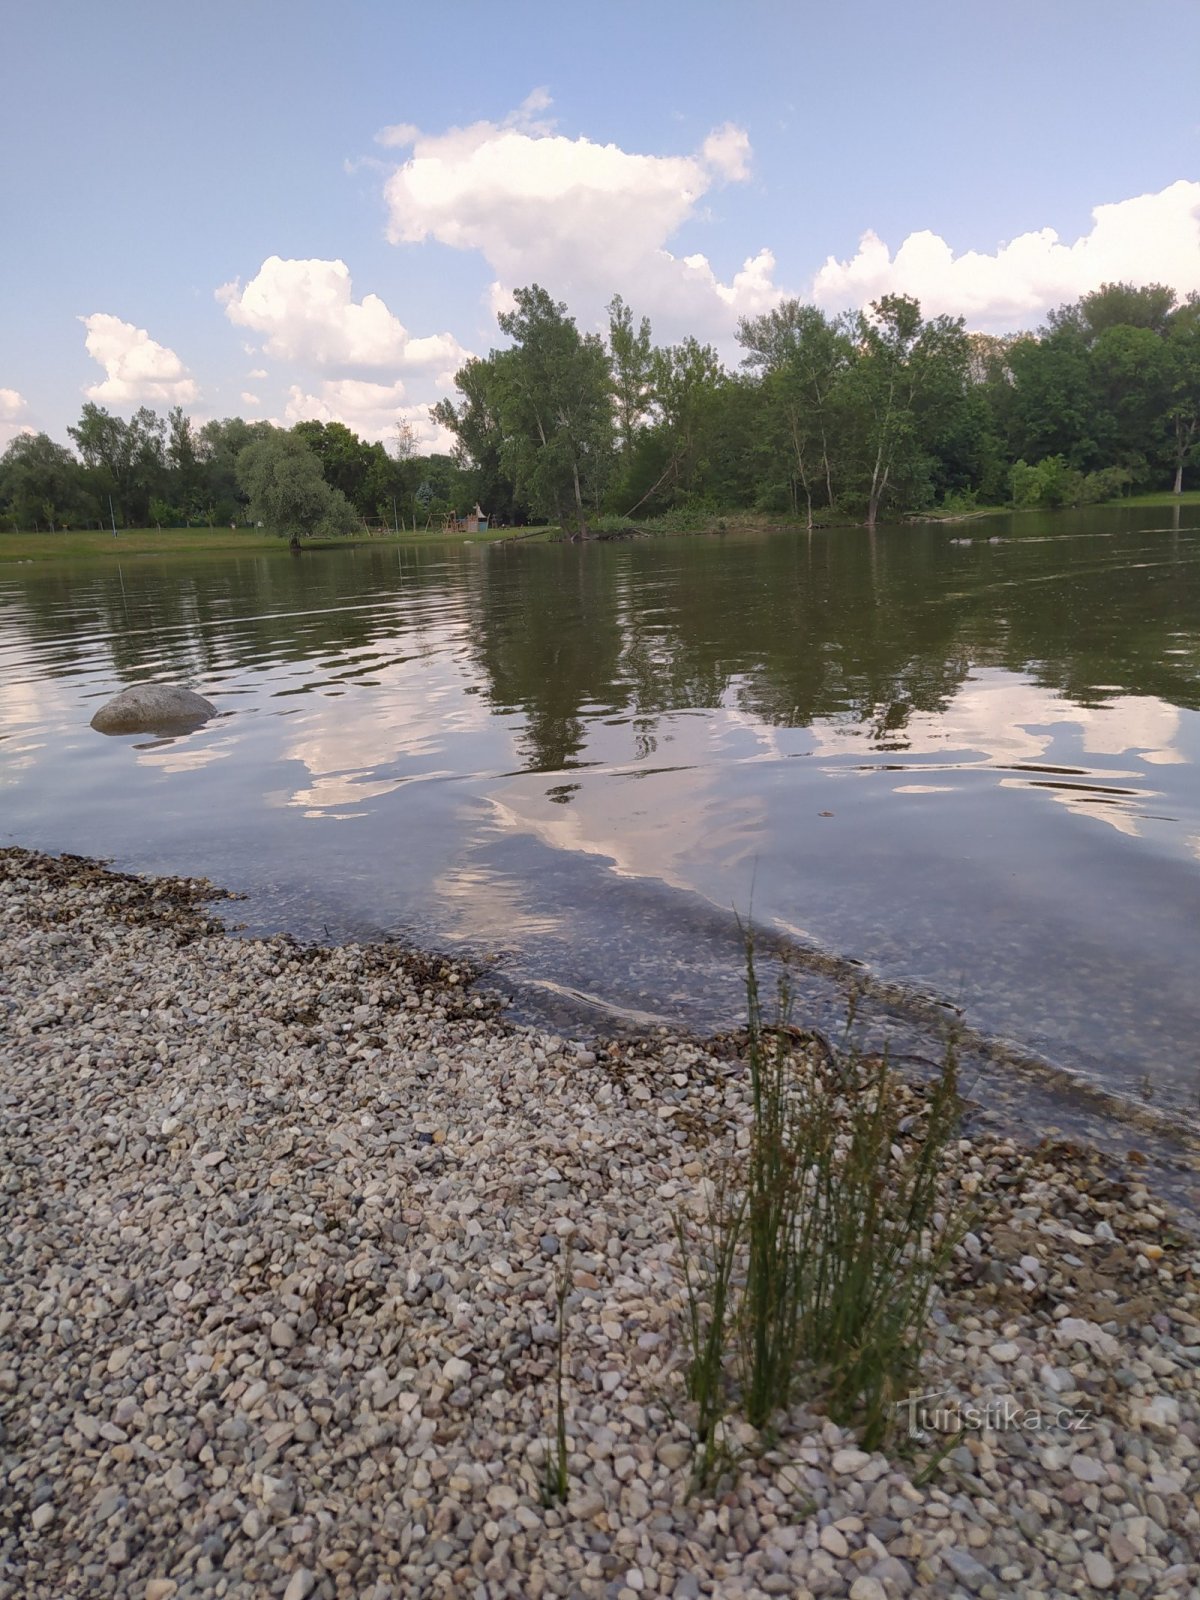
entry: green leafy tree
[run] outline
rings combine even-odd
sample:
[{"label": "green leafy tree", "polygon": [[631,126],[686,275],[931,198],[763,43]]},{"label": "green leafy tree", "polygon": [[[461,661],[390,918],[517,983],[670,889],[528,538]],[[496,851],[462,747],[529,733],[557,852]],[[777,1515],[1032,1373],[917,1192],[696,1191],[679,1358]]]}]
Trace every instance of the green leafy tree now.
[{"label": "green leafy tree", "polygon": [[808,526],[812,528],[814,504],[835,505],[833,432],[835,395],[850,368],[853,354],[852,344],[840,322],[828,319],[817,308],[792,299],[758,317],[741,319],[737,337],[747,352],[742,364],[757,372],[763,384],[766,411],[774,436],[790,457],[791,501],[794,510],[802,493]]},{"label": "green leafy tree", "polygon": [[1173,493],[1182,494],[1184,467],[1200,459],[1200,294],[1194,293],[1172,314],[1165,339],[1168,357],[1169,393],[1166,411],[1168,430],[1168,455],[1173,474]]},{"label": "green leafy tree", "polygon": [[909,297],[889,295],[872,304],[870,315],[860,314],[856,320],[856,357],[838,394],[844,405],[843,422],[856,441],[858,489],[866,508],[867,526],[874,527],[883,508],[892,503],[919,505],[930,494],[933,441],[965,401],[970,349],[962,320],[942,316],[923,322],[918,302]]},{"label": "green leafy tree", "polygon": [[417,431],[409,420],[403,419],[397,423],[393,434],[386,447],[381,447],[380,453],[387,468],[377,462],[370,481],[370,488],[380,515],[397,525],[403,517],[405,527],[411,517],[416,528],[413,498],[418,480],[419,466]]},{"label": "green leafy tree", "polygon": [[0,504],[18,527],[34,527],[44,524],[52,531],[95,515],[95,506],[88,496],[80,463],[71,452],[44,433],[16,435],[0,458]]},{"label": "green leafy tree", "polygon": [[180,406],[176,406],[168,414],[167,425],[166,459],[168,466],[171,497],[177,507],[182,508],[186,521],[199,520],[204,516],[203,474],[201,465],[198,434],[193,423]]},{"label": "green leafy tree", "polygon": [[208,421],[199,431],[197,450],[201,469],[201,497],[204,514],[210,523],[232,521],[245,514],[247,497],[237,479],[237,461],[241,452],[250,444],[268,437],[275,431],[270,423],[262,422],[249,423],[239,417]]},{"label": "green leafy tree", "polygon": [[149,519],[160,531],[165,522],[169,527],[176,525],[181,518],[178,509],[159,497],[152,497],[149,506]]},{"label": "green leafy tree", "polygon": [[355,503],[363,517],[375,517],[382,523],[390,527],[408,512],[408,485],[403,465],[392,456],[382,443],[374,442],[367,445],[366,467]]},{"label": "green leafy tree", "polygon": [[537,284],[515,291],[515,309],[498,317],[501,330],[513,343],[495,359],[495,397],[502,438],[501,463],[516,486],[536,506],[564,523],[574,522],[580,537],[588,536],[587,505],[598,503],[613,462],[613,427],[608,356],[598,335],[581,336],[565,308]]},{"label": "green leafy tree", "polygon": [[[505,374],[509,352],[492,352],[484,359],[473,358],[456,374],[455,383],[462,398],[458,404],[446,399],[431,407],[430,417],[455,435],[457,465],[471,481],[462,483],[462,494],[476,501],[494,517],[509,523],[523,520],[526,504],[518,495],[504,447],[505,435],[501,414]],[[417,485],[427,480],[428,472],[417,474]]]},{"label": "green leafy tree", "polygon": [[1016,384],[1009,357],[1014,341],[1013,337],[971,333],[968,337],[969,352],[968,373],[968,400],[979,419],[979,439],[971,485],[984,503],[998,503],[1007,497],[1008,470],[1012,457]]},{"label": "green leafy tree", "polygon": [[349,533],[358,523],[353,507],[341,491],[330,486],[323,475],[320,461],[300,436],[279,431],[246,446],[237,458],[237,480],[249,498],[250,516],[288,537],[292,549],[299,549],[302,537],[327,536]]},{"label": "green leafy tree", "polygon": [[1123,327],[1147,330],[1161,337],[1165,335],[1176,299],[1175,291],[1169,286],[1158,284],[1139,286],[1124,282],[1102,284],[1100,288],[1082,297],[1076,306],[1061,308],[1049,318],[1052,327],[1060,320],[1072,321],[1077,325],[1088,343],[1093,343],[1109,329]]},{"label": "green leafy tree", "polygon": [[1047,326],[1038,337],[1027,336],[1011,346],[1010,364],[1014,380],[1010,445],[1014,454],[1026,460],[1062,456],[1072,468],[1090,475],[1114,466],[1149,484],[1173,467],[1180,477],[1175,392],[1177,377],[1171,335],[1184,308],[1175,307],[1175,292],[1165,285],[1108,284],[1049,315]]},{"label": "green leafy tree", "polygon": [[778,509],[763,495],[771,464],[763,407],[763,398],[759,386],[742,376],[722,371],[703,408],[704,446],[691,486],[695,501],[715,511],[744,506],[765,509]]},{"label": "green leafy tree", "polygon": [[1164,455],[1172,388],[1171,356],[1165,337],[1148,327],[1111,323],[1096,338],[1090,350],[1094,428],[1100,462],[1144,470],[1148,463]]},{"label": "green leafy tree", "polygon": [[1008,355],[1015,382],[1013,426],[1010,445],[1017,457],[1028,460],[1059,454],[1080,470],[1104,464],[1098,441],[1089,348],[1081,332],[1074,326],[1060,325],[1038,338],[1031,335],[1015,340]]},{"label": "green leafy tree", "polygon": [[623,465],[628,470],[639,431],[646,421],[653,401],[653,356],[650,321],[643,316],[635,331],[632,312],[619,294],[609,302],[609,344],[617,431]]},{"label": "green leafy tree", "polygon": [[151,410],[142,406],[128,421],[109,413],[106,409],[88,401],[78,424],[68,429],[87,467],[93,471],[95,487],[99,495],[113,494],[117,511],[128,526],[145,524],[151,499],[162,492],[166,481],[165,437],[167,424]]},{"label": "green leafy tree", "polygon": [[667,500],[677,502],[705,498],[723,371],[716,349],[689,336],[676,345],[654,350],[651,360],[650,379],[656,421],[652,430],[660,461],[665,463],[655,482],[629,510],[634,511],[654,495],[666,494]]},{"label": "green leafy tree", "polygon": [[291,431],[304,441],[320,461],[326,482],[339,491],[361,512],[374,511],[374,503],[368,485],[374,470],[377,481],[379,470],[378,455],[383,454],[382,448],[363,441],[346,425],[340,422],[324,422],[312,420],[297,423]]},{"label": "green leafy tree", "polygon": [[419,472],[412,500],[418,517],[427,527],[435,525],[444,517],[465,508],[469,480],[456,457],[440,453],[434,453],[413,463]]}]

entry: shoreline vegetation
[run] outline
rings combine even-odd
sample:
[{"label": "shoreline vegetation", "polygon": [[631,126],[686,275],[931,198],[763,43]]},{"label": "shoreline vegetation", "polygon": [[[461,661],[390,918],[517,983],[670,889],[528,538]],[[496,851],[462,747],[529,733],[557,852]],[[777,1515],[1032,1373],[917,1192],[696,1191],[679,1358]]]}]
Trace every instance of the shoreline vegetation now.
[{"label": "shoreline vegetation", "polygon": [[[287,543],[275,531],[255,528],[122,528],[115,537],[110,530],[68,530],[34,533],[0,529],[0,565],[61,560],[121,560],[135,557],[220,554],[255,555],[286,553]],[[476,545],[559,542],[571,536],[569,529],[547,525],[521,528],[493,527],[484,531],[447,533],[441,530],[356,532],[345,536],[306,540],[304,550],[395,547],[450,548],[465,544]],[[593,524],[593,538],[678,536],[757,531],[807,532],[804,522],[784,517],[728,511],[643,519],[601,518]],[[941,510],[911,514],[893,527],[964,522],[1013,515],[1034,509],[995,504],[963,511]],[[1200,507],[1200,489],[1176,495],[1168,492],[1127,497],[1103,503],[1093,509]],[[862,523],[829,523],[826,528],[862,527]]]},{"label": "shoreline vegetation", "polygon": [[[587,1043],[507,1021],[465,965],[387,944],[322,947],[231,934],[213,915],[220,891],[201,881],[133,877],[80,858],[0,850],[0,1276],[0,1574],[15,1592],[182,1599],[198,1594],[375,1600],[452,1588],[498,1595],[742,1597],[1196,1593],[1200,1542],[1200,1245],[1152,1192],[1145,1172],[1060,1140],[1029,1148],[972,1122],[940,1123],[935,1088],[886,1079],[886,1100],[849,1104],[850,1064],[818,1034],[753,1022],[748,1033],[705,1042],[665,1034]],[[799,1356],[779,1404],[707,1337],[721,1265],[720,1197],[749,1196],[751,1272],[726,1309],[791,1352],[786,1293],[761,1311],[776,1228],[781,1161],[793,1147],[837,1188],[841,1158],[870,1201],[872,1163],[892,1164],[945,1246],[944,1260],[902,1235],[887,1270],[936,1265],[907,1388],[864,1414],[834,1404],[846,1374]],[[873,1280],[838,1227],[828,1241],[850,1284]],[[836,1120],[793,1124],[788,1093],[763,1092],[764,1074]],[[736,1238],[725,1283],[743,1281]]]},{"label": "shoreline vegetation", "polygon": [[0,526],[13,529],[261,526],[279,531],[295,549],[305,540],[422,528],[461,532],[548,522],[583,540],[608,520],[686,532],[719,517],[765,517],[813,527],[892,524],[913,517],[964,517],[991,507],[1058,509],[1194,486],[1200,462],[1200,293],[1180,300],[1168,286],[1109,283],[1050,314],[1044,328],[1007,337],[970,333],[961,317],[926,316],[913,298],[894,294],[836,317],[791,298],[737,324],[738,365],[730,370],[715,347],[690,336],[670,346],[654,345],[650,323],[614,295],[604,331],[581,332],[566,306],[539,284],[518,288],[496,324],[504,345],[467,361],[454,376],[454,396],[429,407],[429,418],[453,452],[422,455],[412,422],[398,420],[386,441],[363,439],[343,422],[300,421],[290,428],[234,416],[197,423],[177,405],[163,418],[145,405],[126,419],[89,400],[62,445],[43,433],[19,432],[0,457]]}]

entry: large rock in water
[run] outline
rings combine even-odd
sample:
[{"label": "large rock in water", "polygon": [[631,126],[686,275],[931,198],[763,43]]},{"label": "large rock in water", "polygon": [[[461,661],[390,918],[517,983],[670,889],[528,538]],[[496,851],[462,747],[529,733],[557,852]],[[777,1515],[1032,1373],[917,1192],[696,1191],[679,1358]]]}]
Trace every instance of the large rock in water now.
[{"label": "large rock in water", "polygon": [[184,732],[195,728],[214,715],[216,709],[208,700],[184,687],[151,683],[132,686],[120,692],[99,709],[91,720],[91,728],[106,734],[126,734],[143,732],[164,733]]}]

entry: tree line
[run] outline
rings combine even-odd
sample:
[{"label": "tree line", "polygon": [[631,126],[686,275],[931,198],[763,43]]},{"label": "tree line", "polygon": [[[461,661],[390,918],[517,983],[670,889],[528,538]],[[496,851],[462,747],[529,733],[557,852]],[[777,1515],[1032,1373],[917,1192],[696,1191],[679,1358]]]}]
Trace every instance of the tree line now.
[{"label": "tree line", "polygon": [[513,309],[498,319],[510,346],[467,363],[455,378],[459,399],[439,403],[433,415],[457,437],[460,460],[480,474],[483,503],[515,497],[580,532],[605,512],[640,516],[745,508],[800,517],[807,523],[877,520],[936,507],[966,509],[975,504],[1063,505],[1108,499],[1125,490],[1182,488],[1186,471],[1200,466],[1200,295],[1180,302],[1168,287],[1111,284],[1057,310],[1038,333],[1003,337],[967,333],[963,318],[925,317],[914,298],[886,295],[865,311],[832,316],[794,299],[739,323],[740,370],[727,371],[714,348],[693,338],[656,348],[648,319],[637,319],[619,295],[610,303],[608,337],[580,333],[564,307],[538,285],[516,291]]},{"label": "tree line", "polygon": [[794,299],[738,324],[741,365],[729,371],[712,346],[690,337],[670,346],[655,346],[650,325],[616,295],[608,308],[608,334],[582,333],[563,305],[537,284],[515,291],[513,308],[498,318],[507,346],[470,361],[455,375],[457,396],[430,409],[456,440],[455,455],[416,456],[411,429],[400,428],[390,448],[364,441],[342,423],[303,422],[288,430],[236,418],[196,425],[177,407],[164,419],[144,407],[127,421],[90,402],[69,432],[74,451],[40,434],[17,436],[0,459],[0,519],[14,526],[142,525],[260,520],[294,537],[370,524],[428,526],[477,500],[500,523],[546,517],[584,535],[606,516],[628,519],[746,510],[798,517],[808,525],[867,522],[943,507],[1085,504],[1148,488],[1180,491],[1200,467],[1200,295],[1180,301],[1168,286],[1109,284],[1054,312],[1038,332],[1005,337],[968,333],[962,318],[925,317],[912,297],[887,295],[864,311],[832,316]]},{"label": "tree line", "polygon": [[127,420],[90,401],[68,433],[73,450],[40,433],[17,435],[0,458],[0,526],[51,531],[74,527],[213,526],[261,521],[284,534],[343,533],[362,526],[417,527],[440,524],[440,519],[463,502],[474,482],[450,455],[417,456],[412,428],[402,423],[388,446],[363,440],[341,422],[304,421],[287,430],[234,417],[198,425],[178,406],[164,418],[145,406]]}]

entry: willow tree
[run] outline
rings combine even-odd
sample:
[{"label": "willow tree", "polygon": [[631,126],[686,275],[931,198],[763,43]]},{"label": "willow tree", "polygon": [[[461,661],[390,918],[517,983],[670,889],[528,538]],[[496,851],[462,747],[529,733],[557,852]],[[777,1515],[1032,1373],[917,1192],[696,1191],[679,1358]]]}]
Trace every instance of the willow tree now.
[{"label": "willow tree", "polygon": [[249,515],[287,538],[293,550],[298,550],[302,537],[338,535],[352,531],[358,520],[350,503],[341,491],[330,486],[324,478],[321,462],[301,436],[279,430],[245,447],[237,458],[237,479],[249,499]]}]

